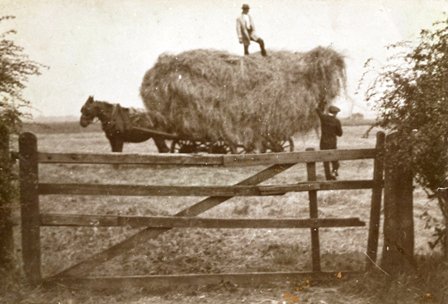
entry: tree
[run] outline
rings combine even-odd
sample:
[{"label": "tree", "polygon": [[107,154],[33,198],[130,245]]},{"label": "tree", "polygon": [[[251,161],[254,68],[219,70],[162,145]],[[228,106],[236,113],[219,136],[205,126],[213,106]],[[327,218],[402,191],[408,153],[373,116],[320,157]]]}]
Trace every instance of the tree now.
[{"label": "tree", "polygon": [[[440,239],[445,246],[445,254],[448,254],[448,242],[446,230],[448,218],[448,203],[436,192],[447,176],[448,170],[448,19],[434,23],[431,29],[421,31],[417,43],[401,42],[389,47],[394,53],[380,69],[374,68],[377,74],[368,85],[365,96],[367,101],[371,104],[378,114],[376,125],[397,132],[397,141],[399,148],[394,160],[398,164],[410,164],[417,182],[423,187],[430,197],[437,197],[441,211],[445,218],[445,229],[439,229]],[[372,68],[373,61],[368,61],[367,66]]]},{"label": "tree", "polygon": [[[11,224],[9,221],[12,203],[17,192],[13,185],[13,176],[11,166],[11,161],[9,155],[9,134],[19,130],[22,115],[21,108],[29,104],[22,94],[23,90],[26,86],[29,76],[35,75],[39,75],[41,70],[44,66],[29,59],[25,53],[23,48],[17,45],[10,37],[16,33],[13,29],[5,32],[0,32],[0,276],[3,271],[8,271],[12,265],[13,250],[12,229]],[[0,17],[0,23],[15,18],[11,16]]]}]

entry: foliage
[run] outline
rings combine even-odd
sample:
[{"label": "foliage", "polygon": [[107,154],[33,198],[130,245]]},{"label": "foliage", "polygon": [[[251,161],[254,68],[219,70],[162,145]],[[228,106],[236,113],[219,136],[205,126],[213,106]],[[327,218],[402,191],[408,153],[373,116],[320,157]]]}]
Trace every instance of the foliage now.
[{"label": "foliage", "polygon": [[[11,40],[10,36],[16,33],[13,29],[5,32],[0,32],[0,273],[3,281],[5,279],[4,272],[11,271],[12,255],[13,251],[12,246],[13,240],[12,229],[8,220],[11,213],[11,209],[17,193],[16,188],[13,184],[14,177],[12,171],[11,163],[9,155],[9,134],[19,130],[22,115],[21,108],[29,103],[22,95],[23,90],[26,86],[29,76],[40,74],[40,70],[43,66],[29,59],[24,53],[24,49]],[[0,17],[0,22],[15,18],[11,16]],[[7,286],[4,284],[0,284],[2,286]]]},{"label": "foliage", "polygon": [[[448,19],[434,23],[431,29],[421,31],[418,43],[401,42],[388,47],[394,53],[387,60],[387,64],[378,69],[372,68],[374,64],[373,60],[368,61],[366,66],[378,73],[369,84],[365,95],[367,100],[378,113],[377,125],[398,133],[398,141],[399,151],[394,162],[411,164],[416,180],[432,197],[444,180],[448,169]],[[443,203],[439,205],[444,212]],[[365,73],[363,81],[367,79]]]},{"label": "foliage", "polygon": [[448,164],[448,47],[448,18],[447,20],[435,23],[433,30],[422,30],[420,36],[420,43],[414,47],[408,42],[402,42],[389,47],[397,52],[388,58],[388,64],[381,69],[378,76],[370,85],[366,93],[367,102],[372,102],[378,114],[377,125],[395,131],[399,132],[401,151],[413,151],[401,154],[401,161],[411,162],[415,171],[418,182],[427,189],[434,191],[441,184],[445,177]]},{"label": "foliage", "polygon": [[[9,36],[16,34],[16,30],[9,30],[0,33],[0,124],[4,125],[12,131],[17,131],[22,113],[20,110],[23,106],[26,106],[30,103],[23,97],[22,93],[30,76],[35,75],[40,75],[40,71],[44,66],[34,61],[30,60],[24,52],[24,49],[13,41]],[[16,18],[12,16],[4,16],[0,18],[0,22]]]}]

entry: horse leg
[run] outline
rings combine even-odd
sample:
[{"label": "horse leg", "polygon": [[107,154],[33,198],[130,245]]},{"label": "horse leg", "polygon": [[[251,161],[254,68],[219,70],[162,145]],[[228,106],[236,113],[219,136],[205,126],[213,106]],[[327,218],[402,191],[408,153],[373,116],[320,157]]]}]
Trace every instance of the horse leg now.
[{"label": "horse leg", "polygon": [[[123,141],[115,138],[109,138],[110,144],[111,144],[112,152],[122,152],[123,148]],[[116,170],[120,168],[120,164],[113,164],[112,167]]]},{"label": "horse leg", "polygon": [[165,140],[159,137],[153,137],[154,142],[157,148],[159,153],[166,153],[170,151],[170,150],[165,141]]},{"label": "horse leg", "polygon": [[124,144],[122,140],[116,139],[110,139],[111,149],[112,147],[112,152],[122,152],[123,150],[123,144]]}]

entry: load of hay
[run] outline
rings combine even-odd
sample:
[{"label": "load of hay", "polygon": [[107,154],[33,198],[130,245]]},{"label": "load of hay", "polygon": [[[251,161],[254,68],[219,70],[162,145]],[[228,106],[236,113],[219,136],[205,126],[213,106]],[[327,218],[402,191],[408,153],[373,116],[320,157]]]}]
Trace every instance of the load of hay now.
[{"label": "load of hay", "polygon": [[182,138],[190,138],[214,142],[222,139],[231,145],[242,145],[248,148],[267,141],[278,142],[285,140],[297,133],[305,133],[318,126],[318,119],[315,110],[320,102],[324,106],[330,105],[334,99],[345,87],[345,65],[343,56],[329,48],[319,47],[305,53],[295,53],[284,51],[270,52],[268,57],[253,55],[243,57],[216,50],[194,50],[175,55],[161,54],[155,66],[146,72],[140,89],[140,93],[146,107],[163,131],[175,133]]}]

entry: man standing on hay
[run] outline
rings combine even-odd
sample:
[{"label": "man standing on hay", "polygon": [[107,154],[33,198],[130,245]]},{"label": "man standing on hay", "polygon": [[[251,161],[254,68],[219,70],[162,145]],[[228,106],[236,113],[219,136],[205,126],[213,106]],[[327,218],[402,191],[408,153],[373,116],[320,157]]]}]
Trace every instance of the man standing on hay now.
[{"label": "man standing on hay", "polygon": [[244,45],[244,54],[249,56],[249,46],[251,40],[257,42],[260,46],[262,56],[266,56],[267,54],[265,49],[264,42],[261,38],[256,35],[255,28],[252,18],[248,13],[250,8],[248,4],[242,4],[242,13],[237,19],[237,32],[239,40],[239,43]]},{"label": "man standing on hay", "polygon": [[[336,117],[337,113],[341,110],[335,106],[330,106],[328,110],[329,114],[324,114],[320,108],[317,108],[316,110],[319,116],[321,124],[321,128],[320,149],[322,150],[337,149],[337,136],[342,136],[343,133],[340,121]],[[324,166],[325,176],[327,180],[335,180],[338,175],[339,161],[336,160],[331,162],[332,171],[330,168],[330,162],[324,162]]]}]

